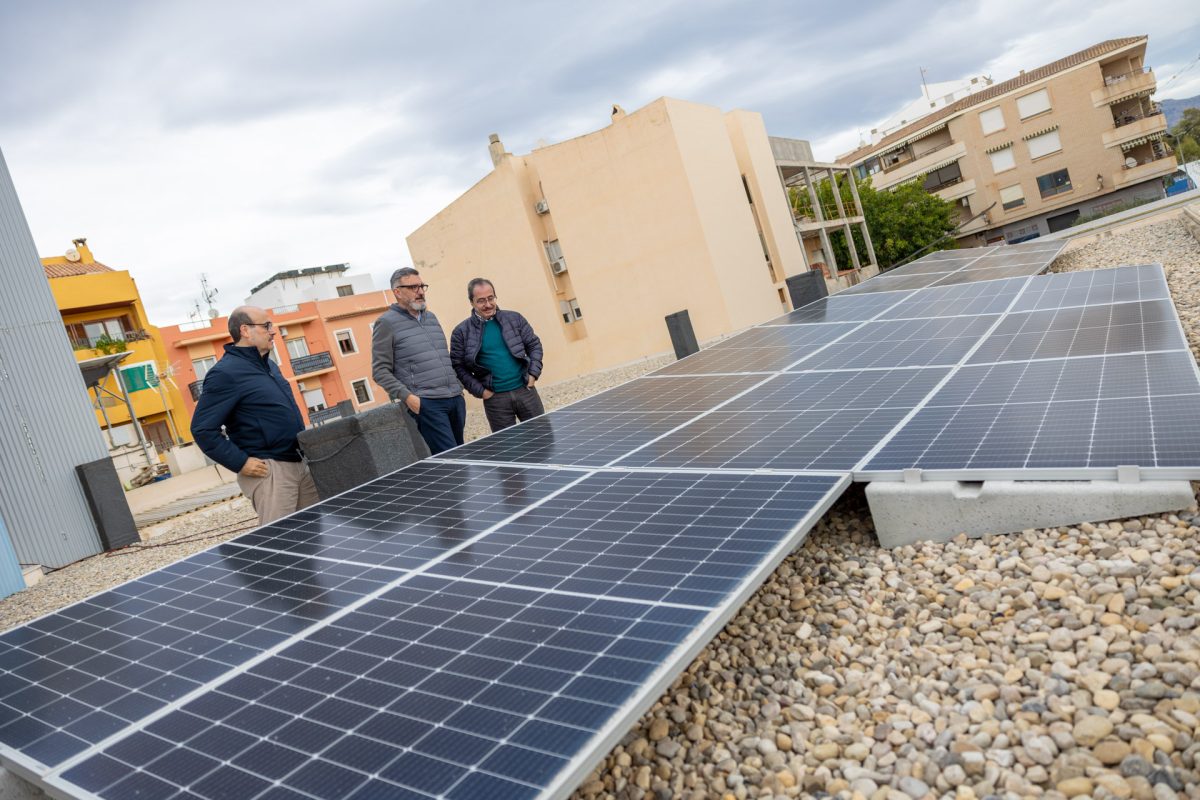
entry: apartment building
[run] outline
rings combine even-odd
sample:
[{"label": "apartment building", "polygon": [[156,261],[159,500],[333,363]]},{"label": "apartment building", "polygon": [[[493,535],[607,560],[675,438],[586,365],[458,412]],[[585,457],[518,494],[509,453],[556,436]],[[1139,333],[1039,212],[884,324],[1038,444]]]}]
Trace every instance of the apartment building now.
[{"label": "apartment building", "polygon": [[[371,378],[371,331],[373,323],[392,301],[391,293],[371,290],[368,283],[363,285],[369,291],[327,299],[270,307],[268,311],[277,331],[274,350],[271,355],[288,381],[307,424],[318,424],[338,416],[337,404],[348,399],[356,411],[366,410],[388,400]],[[204,376],[224,354],[224,345],[232,341],[228,331],[228,316],[219,316],[211,319],[160,328],[179,386],[185,388],[183,401],[191,414],[201,394]]]},{"label": "apartment building", "polygon": [[370,292],[373,288],[373,282],[369,274],[349,275],[350,265],[345,263],[281,271],[254,287],[246,300],[246,304],[267,308],[331,299]]},{"label": "apartment building", "polygon": [[471,277],[483,276],[494,280],[501,306],[521,311],[532,323],[546,348],[544,381],[551,382],[670,351],[672,345],[664,317],[686,309],[697,338],[703,342],[766,320],[788,309],[785,279],[808,269],[761,116],[662,97],[630,114],[614,105],[609,126],[520,156],[505,152],[497,135],[489,145],[494,170],[406,238],[413,263],[432,287],[430,304],[444,321],[458,320],[469,312],[464,289]]},{"label": "apartment building", "polygon": [[1081,215],[1099,213],[1125,203],[1165,196],[1162,178],[1176,171],[1175,157],[1164,138],[1167,122],[1151,98],[1156,88],[1155,74],[1145,63],[1146,35],[1106,41],[973,93],[932,112],[873,143],[839,158],[853,166],[858,177],[871,177],[874,187],[888,189],[906,181],[921,180],[928,190],[958,205],[960,242],[965,246],[1004,241],[1015,242],[1067,228]]},{"label": "apartment building", "polygon": [[[116,370],[102,380],[93,402],[97,425],[106,430],[109,447],[139,444],[140,438],[128,412],[130,404],[144,436],[161,454],[182,442],[190,441],[190,410],[185,404],[159,329],[150,324],[135,282],[127,270],[115,270],[95,260],[84,238],[79,238],[63,256],[45,257],[40,260],[78,362],[108,354],[129,353],[119,364],[120,386]],[[129,403],[121,399],[127,392]]]}]

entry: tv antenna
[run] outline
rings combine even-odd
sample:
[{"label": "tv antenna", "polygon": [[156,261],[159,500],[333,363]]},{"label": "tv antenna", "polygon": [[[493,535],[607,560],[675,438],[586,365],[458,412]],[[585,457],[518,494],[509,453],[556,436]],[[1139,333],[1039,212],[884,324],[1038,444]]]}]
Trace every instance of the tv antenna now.
[{"label": "tv antenna", "polygon": [[[218,316],[218,312],[214,305],[215,298],[219,294],[219,290],[215,288],[210,288],[206,274],[202,272],[200,280],[202,290],[201,297],[207,307],[207,316],[212,319]],[[199,310],[197,305],[197,312]]]}]

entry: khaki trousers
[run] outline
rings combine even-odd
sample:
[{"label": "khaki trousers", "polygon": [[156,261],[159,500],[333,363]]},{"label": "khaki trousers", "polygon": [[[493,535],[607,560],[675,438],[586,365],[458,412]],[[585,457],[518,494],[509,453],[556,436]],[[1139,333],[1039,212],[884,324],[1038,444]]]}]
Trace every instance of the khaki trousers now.
[{"label": "khaki trousers", "polygon": [[319,497],[307,465],[302,462],[289,462],[264,459],[270,471],[266,477],[237,476],[238,483],[243,493],[251,502],[259,518],[260,527],[316,503]]}]

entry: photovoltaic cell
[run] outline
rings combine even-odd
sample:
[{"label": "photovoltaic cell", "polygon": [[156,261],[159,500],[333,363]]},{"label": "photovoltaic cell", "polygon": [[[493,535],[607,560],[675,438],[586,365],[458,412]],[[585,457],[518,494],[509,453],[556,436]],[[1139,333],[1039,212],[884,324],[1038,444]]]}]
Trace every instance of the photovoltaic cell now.
[{"label": "photovoltaic cell", "polygon": [[1043,267],[1013,266],[996,266],[977,269],[964,269],[943,277],[933,285],[940,287],[980,281],[990,281],[1018,277],[1027,277],[1040,271]]},{"label": "photovoltaic cell", "polygon": [[1180,349],[1186,346],[1171,301],[1160,301],[1079,307],[1009,314],[971,357],[970,363],[1109,354]]},{"label": "photovoltaic cell", "polygon": [[1061,308],[1075,306],[1158,300],[1169,300],[1170,294],[1161,268],[1155,264],[1053,274],[1029,284],[1012,311],[1028,311]]},{"label": "photovoltaic cell", "polygon": [[369,564],[403,570],[416,569],[578,478],[578,472],[452,463],[424,460],[237,538],[234,543],[321,558]]},{"label": "photovoltaic cell", "polygon": [[795,524],[822,501],[838,479],[827,476],[779,476],[635,472],[594,474],[545,503],[487,536],[483,541],[435,565],[431,571],[444,576],[609,597],[714,607],[727,597]]},{"label": "photovoltaic cell", "polygon": [[836,322],[863,321],[867,320],[904,298],[902,293],[883,293],[863,295],[848,295],[847,291],[836,295],[820,299],[804,306],[766,324],[768,326]]},{"label": "photovoltaic cell", "polygon": [[438,455],[435,459],[452,459],[562,465],[603,466],[651,440],[694,418],[694,412],[579,412],[560,410],[528,421]]},{"label": "photovoltaic cell", "polygon": [[1194,465],[1200,441],[1200,388],[1190,354],[1185,351],[1165,354],[1137,354],[1024,362],[960,368],[941,390],[862,468],[865,473],[913,468],[928,470],[1006,470],[1094,468],[1134,465],[1150,468]]},{"label": "photovoltaic cell", "polygon": [[877,320],[958,316],[972,316],[1003,313],[1026,285],[1027,280],[1021,277],[1005,280],[965,284],[947,287],[934,287],[918,292],[911,293],[907,299],[888,309],[879,316]]},{"label": "photovoltaic cell", "polygon": [[727,376],[669,376],[652,378],[648,377],[639,378],[576,403],[563,410],[568,413],[587,412],[622,413],[677,412],[702,413],[730,397],[730,380]]},{"label": "photovoltaic cell", "polygon": [[711,413],[621,459],[617,465],[662,468],[815,470],[824,471],[849,469],[878,443],[947,373],[948,369],[916,369],[910,370],[810,373],[780,376],[741,397],[723,409]]},{"label": "photovoltaic cell", "polygon": [[832,344],[802,361],[793,369],[859,369],[942,365],[954,366],[961,360],[998,319],[998,315],[983,315],[888,321],[876,321]]},{"label": "photovoltaic cell", "polygon": [[728,373],[772,372],[784,369],[810,352],[834,340],[857,327],[858,323],[805,325],[780,325],[752,328],[713,346],[687,357],[657,371],[655,375],[674,375]]},{"label": "photovoltaic cell", "polygon": [[0,743],[46,766],[54,766],[259,654],[394,579],[395,573],[370,566],[322,563],[301,556],[261,551],[226,543],[0,635]]}]

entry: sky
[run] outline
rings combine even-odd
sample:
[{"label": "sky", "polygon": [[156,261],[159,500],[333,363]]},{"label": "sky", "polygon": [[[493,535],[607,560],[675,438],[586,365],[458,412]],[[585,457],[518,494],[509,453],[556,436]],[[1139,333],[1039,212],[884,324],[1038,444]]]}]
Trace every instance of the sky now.
[{"label": "sky", "polygon": [[762,113],[770,135],[812,140],[817,158],[829,160],[854,148],[862,135],[919,95],[922,67],[930,83],[987,74],[998,82],[1109,38],[1149,34],[1147,63],[1156,70],[1160,99],[1200,96],[1200,14],[1194,0],[978,0],[937,3],[883,0],[844,4],[780,2],[526,2],[515,4],[389,0],[143,1],[0,3],[0,143],[40,255],[59,255],[84,236],[98,261],[133,274],[153,324],[186,323],[206,274],[222,314],[244,301],[251,287],[280,270],[349,262],[352,274],[369,273],[381,289],[394,268],[411,264],[404,238],[489,172],[488,134],[499,133],[508,151],[520,154],[607,126],[612,103],[631,112],[661,96]]}]

